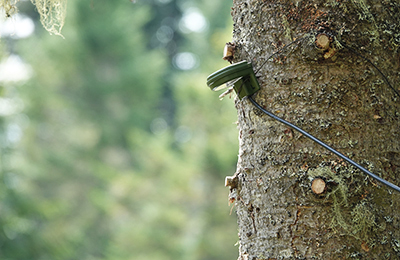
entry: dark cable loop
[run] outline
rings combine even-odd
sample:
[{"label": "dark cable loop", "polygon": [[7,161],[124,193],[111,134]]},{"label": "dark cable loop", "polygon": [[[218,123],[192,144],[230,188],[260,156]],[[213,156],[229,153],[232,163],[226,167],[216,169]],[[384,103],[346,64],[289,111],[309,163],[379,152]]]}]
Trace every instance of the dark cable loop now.
[{"label": "dark cable loop", "polygon": [[268,111],[259,105],[252,97],[253,96],[248,96],[248,98],[253,104],[255,106],[264,113],[271,117],[272,118],[282,123],[299,132],[320,145],[331,152],[348,162],[362,171],[371,177],[375,179],[385,185],[399,192],[400,192],[400,187],[399,187],[388,181],[387,181],[372,173],[363,167],[334,149],[329,146],[315,137],[295,125],[292,124],[279,117]]},{"label": "dark cable loop", "polygon": [[400,93],[391,85],[388,79],[374,63],[355,50],[352,48],[348,46],[342,42],[339,42],[340,44],[349,50],[363,59],[373,66],[379,73],[385,81],[385,82],[393,91],[398,97],[400,97]]},{"label": "dark cable loop", "polygon": [[268,61],[270,59],[274,56],[282,51],[293,44],[299,42],[299,41],[308,37],[310,36],[308,35],[301,37],[280,48],[280,49],[270,55],[255,72],[256,75],[261,69]]}]

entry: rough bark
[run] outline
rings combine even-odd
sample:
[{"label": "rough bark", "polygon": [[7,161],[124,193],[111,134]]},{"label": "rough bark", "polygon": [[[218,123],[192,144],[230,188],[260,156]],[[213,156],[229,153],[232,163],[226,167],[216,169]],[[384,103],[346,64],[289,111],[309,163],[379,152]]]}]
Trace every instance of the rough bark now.
[{"label": "rough bark", "polygon": [[[268,110],[299,126],[383,178],[400,186],[400,99],[371,64],[351,50],[343,47],[344,43],[370,60],[387,76],[389,82],[399,91],[400,72],[400,3],[396,1],[367,0],[279,1],[234,0],[232,11],[234,23],[233,41],[236,45],[234,61],[249,60],[258,69],[269,55],[294,40],[306,36],[268,61],[257,74],[261,89],[253,98]],[[236,102],[240,144],[237,171],[238,182],[231,188],[230,201],[235,200],[239,229],[239,259],[400,259],[400,194],[387,188],[298,133],[262,114],[245,98]],[[312,191],[311,184],[316,177],[325,181],[326,189],[318,195]]]}]

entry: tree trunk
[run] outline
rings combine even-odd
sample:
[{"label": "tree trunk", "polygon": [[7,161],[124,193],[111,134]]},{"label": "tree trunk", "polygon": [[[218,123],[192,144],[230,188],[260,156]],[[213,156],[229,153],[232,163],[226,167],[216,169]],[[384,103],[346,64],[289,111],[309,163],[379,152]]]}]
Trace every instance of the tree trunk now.
[{"label": "tree trunk", "polygon": [[[253,63],[261,88],[253,97],[264,108],[305,130],[374,173],[396,185],[400,185],[400,98],[396,93],[400,79],[400,4],[398,0],[338,0],[280,1],[234,0],[232,14],[234,22],[233,40],[236,45],[234,61],[248,60]],[[234,200],[237,211],[240,243],[238,259],[400,259],[400,194],[382,185],[304,136],[262,113],[245,98],[237,101],[240,146],[237,170],[238,185],[232,185],[230,197]],[[268,56],[296,39],[300,39],[274,56],[261,67]],[[388,84],[378,69],[385,75],[395,91]]]}]

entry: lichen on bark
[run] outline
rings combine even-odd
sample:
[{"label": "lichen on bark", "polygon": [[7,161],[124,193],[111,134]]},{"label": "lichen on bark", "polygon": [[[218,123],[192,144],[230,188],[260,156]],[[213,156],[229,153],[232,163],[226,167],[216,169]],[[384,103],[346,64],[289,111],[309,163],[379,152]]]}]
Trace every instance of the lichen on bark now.
[{"label": "lichen on bark", "polygon": [[[384,73],[398,92],[400,77],[400,56],[398,46],[399,34],[392,31],[400,25],[400,15],[394,13],[400,6],[396,1],[370,1],[366,0],[336,1],[307,0],[303,1],[245,1],[235,0],[232,12],[234,22],[233,41],[237,45],[234,61],[247,60],[253,62],[261,89],[254,97],[260,105],[309,132],[373,172],[398,185],[400,173],[400,99],[387,85],[378,71],[359,55],[344,46],[349,46],[368,59]],[[400,195],[375,182],[356,169],[299,134],[262,114],[246,100],[236,100],[240,144],[237,170],[238,184],[234,192],[239,228],[239,259],[328,259],[351,258],[376,259],[397,259],[400,255],[397,245],[400,237]],[[327,191],[320,195],[313,194],[310,181],[315,177],[321,177],[327,182]],[[301,37],[305,38],[275,56],[262,67],[267,57],[280,48]],[[318,47],[315,43],[321,33],[329,40],[329,46]],[[392,28],[384,33],[384,28]]]}]

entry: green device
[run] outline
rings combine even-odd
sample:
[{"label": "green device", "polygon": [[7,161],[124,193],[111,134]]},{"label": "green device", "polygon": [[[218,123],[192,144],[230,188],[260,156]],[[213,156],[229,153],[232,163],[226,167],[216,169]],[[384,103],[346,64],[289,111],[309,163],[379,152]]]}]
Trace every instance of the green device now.
[{"label": "green device", "polygon": [[213,73],[207,77],[207,84],[213,91],[217,91],[226,87],[220,87],[221,85],[230,81],[234,81],[233,82],[235,90],[240,100],[244,97],[252,95],[260,89],[259,85],[257,80],[251,63],[246,61],[242,61],[221,69]]}]

